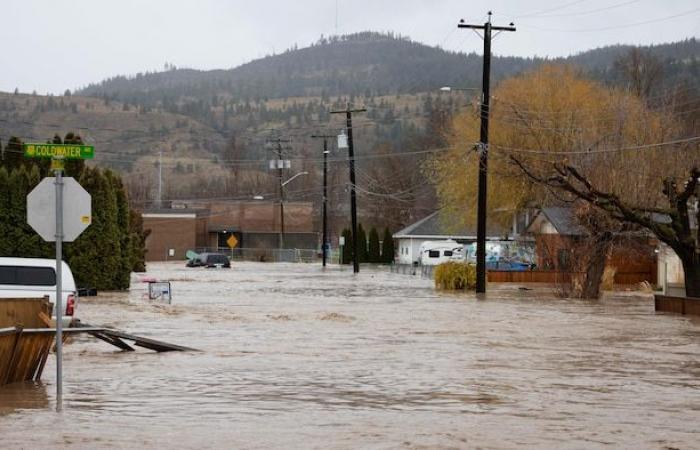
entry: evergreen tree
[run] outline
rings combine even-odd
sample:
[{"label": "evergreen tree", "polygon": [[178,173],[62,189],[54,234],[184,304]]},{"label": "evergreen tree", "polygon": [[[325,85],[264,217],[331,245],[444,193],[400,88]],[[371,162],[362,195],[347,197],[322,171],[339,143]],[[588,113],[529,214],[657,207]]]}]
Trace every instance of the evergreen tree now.
[{"label": "evergreen tree", "polygon": [[344,239],[344,244],[342,250],[342,264],[350,264],[353,259],[352,236],[351,230],[346,228],[342,231],[342,235]]},{"label": "evergreen tree", "polygon": [[382,246],[382,262],[391,264],[394,261],[395,253],[393,237],[388,228],[385,228],[383,237]]},{"label": "evergreen tree", "polygon": [[132,253],[130,222],[130,213],[126,191],[120,178],[110,170],[105,171],[106,178],[111,185],[115,195],[117,211],[116,219],[117,231],[119,238],[119,270],[114,273],[114,286],[118,289],[127,289],[130,284],[130,275],[132,267]]},{"label": "evergreen tree", "polygon": [[152,230],[143,230],[143,220],[141,215],[138,211],[130,210],[129,231],[131,236],[130,240],[131,248],[131,269],[133,272],[142,273],[146,271],[145,259],[146,251],[145,241]]},{"label": "evergreen tree", "polygon": [[7,222],[10,226],[7,234],[11,245],[11,255],[15,255],[27,257],[40,257],[45,256],[45,250],[42,238],[27,224],[26,196],[34,186],[35,187],[39,180],[38,169],[35,167],[28,171],[26,166],[22,165],[20,167],[12,171],[9,176],[8,205],[8,211]]},{"label": "evergreen tree", "polygon": [[12,254],[12,248],[9,233],[12,225],[9,220],[10,216],[9,193],[9,173],[5,167],[0,167],[0,256],[8,256]]},{"label": "evergreen tree", "polygon": [[369,234],[368,251],[368,261],[371,263],[381,263],[380,245],[379,240],[378,233],[375,227],[372,227]]},{"label": "evergreen tree", "polygon": [[365,230],[360,223],[358,226],[358,238],[357,236],[358,244],[358,262],[363,263],[368,261],[367,246],[367,240]]},{"label": "evergreen tree", "polygon": [[118,210],[115,190],[105,175],[97,168],[85,168],[80,179],[80,183],[92,196],[92,224],[81,235],[78,239],[69,246],[70,252],[70,264],[79,286],[88,287],[94,287],[101,290],[119,288],[114,284],[115,275],[121,268],[121,243],[117,221]]},{"label": "evergreen tree", "polygon": [[[105,290],[128,289],[131,269],[145,271],[145,239],[147,235],[143,230],[141,218],[138,213],[130,210],[126,191],[120,178],[115,173],[85,167],[81,160],[70,165],[74,172],[69,174],[78,177],[81,185],[91,194],[93,218],[91,226],[86,229],[77,240],[64,246],[64,259],[70,264],[79,287],[94,287]],[[41,180],[43,174],[47,174],[50,160],[30,160],[23,157],[21,140],[12,137],[5,148],[4,159],[0,158],[0,256],[34,257],[53,258],[55,254],[54,244],[45,241],[27,224],[26,196]],[[57,136],[49,142],[82,144],[80,137],[69,133],[63,141]]]},{"label": "evergreen tree", "polygon": [[[80,159],[76,159],[72,160],[66,160],[64,163],[64,176],[71,176],[77,178],[81,175],[85,166],[84,160]],[[66,134],[65,139],[61,139],[57,133],[50,143],[57,144],[67,144],[82,145],[84,144],[81,137],[71,132]]]},{"label": "evergreen tree", "polygon": [[10,137],[3,151],[3,157],[0,161],[0,164],[7,169],[9,174],[14,169],[21,167],[25,164],[25,159],[23,155],[22,141],[16,137]]}]

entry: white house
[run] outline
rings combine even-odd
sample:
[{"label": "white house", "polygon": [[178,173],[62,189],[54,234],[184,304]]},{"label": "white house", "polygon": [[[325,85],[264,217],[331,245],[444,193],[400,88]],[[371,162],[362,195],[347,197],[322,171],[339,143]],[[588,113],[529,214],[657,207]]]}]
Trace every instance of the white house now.
[{"label": "white house", "polygon": [[[678,296],[685,296],[685,282],[684,271],[681,260],[672,248],[665,244],[660,242],[657,249],[657,263],[658,277],[657,275],[658,284],[663,288],[665,295]],[[695,213],[690,215],[690,226],[692,234],[697,234],[698,226]],[[664,223],[670,223],[670,218],[657,214],[653,214],[654,220]],[[698,208],[696,203],[695,208]]]},{"label": "white house", "polygon": [[[394,261],[398,264],[413,264],[420,261],[421,255],[420,249],[423,243],[429,241],[443,241],[452,240],[462,244],[469,244],[476,241],[476,226],[462,228],[457,230],[449,231],[440,219],[439,210],[405,228],[392,235],[396,242],[397,256]],[[487,241],[500,241],[513,239],[515,231],[523,231],[527,218],[518,219],[514,223],[513,228],[501,226],[495,223],[489,222],[487,226]]]}]

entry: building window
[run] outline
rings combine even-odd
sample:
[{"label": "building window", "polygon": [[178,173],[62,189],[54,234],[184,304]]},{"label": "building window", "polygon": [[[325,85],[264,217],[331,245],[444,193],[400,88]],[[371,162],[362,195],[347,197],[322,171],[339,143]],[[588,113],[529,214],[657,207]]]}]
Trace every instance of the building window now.
[{"label": "building window", "polygon": [[558,252],[558,265],[559,265],[558,269],[561,270],[569,270],[570,266],[570,251],[567,249],[560,249]]}]

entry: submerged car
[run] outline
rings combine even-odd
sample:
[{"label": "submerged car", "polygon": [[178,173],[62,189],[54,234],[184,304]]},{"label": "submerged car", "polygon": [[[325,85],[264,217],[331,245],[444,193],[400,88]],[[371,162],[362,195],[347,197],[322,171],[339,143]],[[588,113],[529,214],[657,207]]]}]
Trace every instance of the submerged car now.
[{"label": "submerged car", "polygon": [[230,268],[230,261],[226,255],[219,253],[202,253],[191,259],[187,262],[186,267],[200,267],[215,268],[217,267]]}]

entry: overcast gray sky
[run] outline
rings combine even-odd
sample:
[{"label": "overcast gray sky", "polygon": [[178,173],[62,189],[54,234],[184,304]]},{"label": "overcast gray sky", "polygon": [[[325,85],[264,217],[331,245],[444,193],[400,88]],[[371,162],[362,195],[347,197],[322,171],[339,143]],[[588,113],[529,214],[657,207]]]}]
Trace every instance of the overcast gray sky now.
[{"label": "overcast gray sky", "polygon": [[494,54],[523,56],[560,56],[615,43],[638,44],[661,43],[699,36],[700,32],[700,2],[696,0],[526,0],[467,1],[463,0],[88,0],[1,0],[0,5],[0,38],[3,62],[0,66],[0,91],[11,91],[18,87],[21,92],[59,93],[116,75],[161,70],[165,62],[197,69],[230,68],[274,52],[280,52],[296,43],[303,48],[323,35],[364,31],[393,31],[429,45],[438,45],[451,50],[481,52],[482,41],[472,31],[455,29],[458,19],[464,18],[469,22],[483,22],[489,9],[493,11],[493,24],[515,23],[518,32],[501,34],[494,42]]}]

